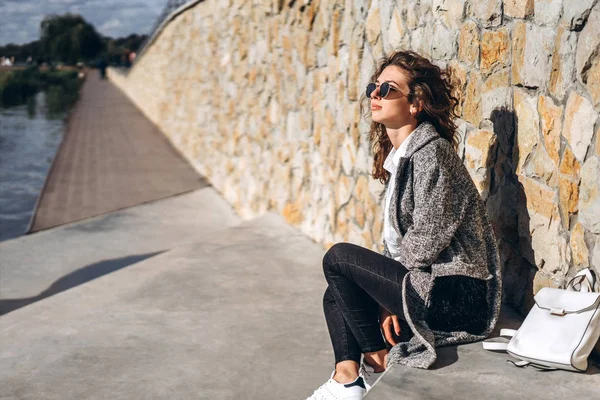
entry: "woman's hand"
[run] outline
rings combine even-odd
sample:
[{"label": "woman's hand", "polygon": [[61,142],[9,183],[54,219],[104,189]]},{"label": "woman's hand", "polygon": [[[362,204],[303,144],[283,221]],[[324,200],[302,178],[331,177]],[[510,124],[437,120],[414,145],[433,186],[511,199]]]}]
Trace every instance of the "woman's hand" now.
[{"label": "woman's hand", "polygon": [[380,306],[380,326],[384,334],[385,339],[393,346],[394,346],[398,343],[393,339],[392,326],[395,332],[398,337],[400,334],[400,325],[397,316],[393,314],[382,306]]}]

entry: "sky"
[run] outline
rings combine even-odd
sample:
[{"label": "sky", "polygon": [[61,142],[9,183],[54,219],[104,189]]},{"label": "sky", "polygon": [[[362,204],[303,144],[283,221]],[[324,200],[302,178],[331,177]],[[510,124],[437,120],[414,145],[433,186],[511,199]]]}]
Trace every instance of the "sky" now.
[{"label": "sky", "polygon": [[132,33],[148,34],[168,0],[0,0],[0,46],[10,43],[21,44],[30,42],[39,39],[39,31],[40,23],[46,14],[57,14],[61,15],[69,12],[82,15],[87,21],[94,25],[97,31],[103,35],[116,38],[126,36]]}]

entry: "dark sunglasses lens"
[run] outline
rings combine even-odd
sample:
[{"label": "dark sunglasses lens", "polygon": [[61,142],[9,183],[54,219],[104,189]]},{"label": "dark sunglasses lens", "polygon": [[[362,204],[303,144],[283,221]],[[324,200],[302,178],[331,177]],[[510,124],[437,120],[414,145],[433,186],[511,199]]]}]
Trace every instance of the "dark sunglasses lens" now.
[{"label": "dark sunglasses lens", "polygon": [[376,88],[376,84],[374,83],[369,83],[367,86],[366,91],[366,95],[369,99],[370,98],[372,93],[374,92]]},{"label": "dark sunglasses lens", "polygon": [[385,82],[383,82],[380,86],[380,97],[384,98],[388,95],[390,90],[390,86],[389,83]]}]

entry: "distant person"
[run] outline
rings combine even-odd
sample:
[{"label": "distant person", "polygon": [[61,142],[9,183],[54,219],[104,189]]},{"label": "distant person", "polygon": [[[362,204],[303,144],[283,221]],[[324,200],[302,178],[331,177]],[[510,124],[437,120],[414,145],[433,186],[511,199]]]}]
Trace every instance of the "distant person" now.
[{"label": "distant person", "polygon": [[104,80],[106,77],[106,73],[107,63],[105,57],[101,57],[97,65],[99,70],[100,75],[100,79]]},{"label": "distant person", "polygon": [[[374,152],[373,178],[386,183],[383,231],[383,254],[349,243],[337,243],[323,257],[323,270],[328,285],[323,298],[324,313],[333,347],[335,367],[331,376],[309,399],[360,399],[390,364],[399,363],[410,367],[429,368],[437,358],[436,347],[466,343],[481,340],[488,336],[496,324],[500,310],[501,288],[500,262],[495,237],[479,192],[456,150],[458,142],[455,122],[457,101],[447,74],[429,60],[413,52],[395,52],[379,62],[362,99],[369,105],[370,129],[369,136]],[[401,338],[401,321],[406,330]]]},{"label": "distant person", "polygon": [[129,62],[130,66],[132,65],[136,57],[136,52],[133,52],[133,51],[129,53]]},{"label": "distant person", "polygon": [[129,68],[131,66],[130,57],[131,52],[128,50],[126,50],[123,57],[123,64],[124,64],[126,68]]},{"label": "distant person", "polygon": [[14,64],[11,61],[11,59],[7,57],[2,57],[2,66],[11,66]]}]

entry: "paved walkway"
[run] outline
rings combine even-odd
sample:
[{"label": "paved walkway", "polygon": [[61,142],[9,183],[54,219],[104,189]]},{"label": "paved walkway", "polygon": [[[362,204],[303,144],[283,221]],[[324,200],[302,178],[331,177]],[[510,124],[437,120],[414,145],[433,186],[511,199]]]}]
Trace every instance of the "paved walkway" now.
[{"label": "paved walkway", "polygon": [[171,145],[163,134],[109,81],[100,81],[97,71],[89,71],[78,102],[70,117],[65,135],[42,190],[30,227],[29,233],[98,215],[207,186],[206,182]]}]

